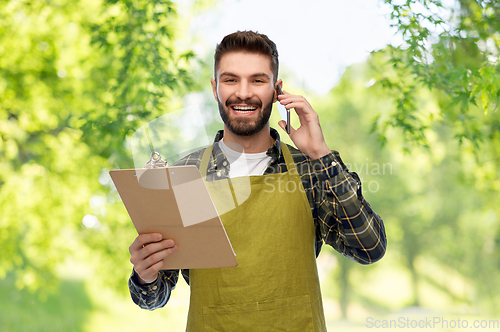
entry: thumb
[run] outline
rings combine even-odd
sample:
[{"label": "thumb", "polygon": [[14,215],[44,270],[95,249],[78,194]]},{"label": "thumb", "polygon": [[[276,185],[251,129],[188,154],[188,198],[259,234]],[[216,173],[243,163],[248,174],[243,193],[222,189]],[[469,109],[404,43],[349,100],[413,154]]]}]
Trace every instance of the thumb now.
[{"label": "thumb", "polygon": [[282,120],[281,119],[278,123],[279,126],[285,131],[286,131],[286,121]]},{"label": "thumb", "polygon": [[[286,121],[284,120],[280,120],[278,123],[278,124],[285,132],[286,133]],[[291,125],[290,127],[290,134],[287,133],[291,138],[292,134],[296,131]]]}]

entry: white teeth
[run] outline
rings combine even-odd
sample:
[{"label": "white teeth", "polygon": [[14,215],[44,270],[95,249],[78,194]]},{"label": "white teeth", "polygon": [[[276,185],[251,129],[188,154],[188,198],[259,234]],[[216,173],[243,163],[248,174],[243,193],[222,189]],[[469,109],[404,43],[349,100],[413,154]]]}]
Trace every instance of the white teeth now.
[{"label": "white teeth", "polygon": [[255,107],[245,106],[234,106],[233,109],[238,112],[245,113],[253,112],[256,108]]}]

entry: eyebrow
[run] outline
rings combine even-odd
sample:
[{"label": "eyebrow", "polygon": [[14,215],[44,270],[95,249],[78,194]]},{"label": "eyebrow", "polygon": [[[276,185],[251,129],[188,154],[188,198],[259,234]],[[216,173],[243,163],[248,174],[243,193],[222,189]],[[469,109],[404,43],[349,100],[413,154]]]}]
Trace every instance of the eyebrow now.
[{"label": "eyebrow", "polygon": [[[269,75],[265,73],[256,73],[249,76],[252,78],[261,77],[265,77],[269,79],[270,79]],[[227,72],[223,72],[220,77],[226,76],[233,77],[239,77],[239,76],[233,73]]]}]

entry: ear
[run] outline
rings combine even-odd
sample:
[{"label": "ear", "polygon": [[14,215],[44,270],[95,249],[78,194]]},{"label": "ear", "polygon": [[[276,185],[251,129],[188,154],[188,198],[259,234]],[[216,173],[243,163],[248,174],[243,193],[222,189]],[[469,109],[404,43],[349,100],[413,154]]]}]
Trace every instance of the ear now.
[{"label": "ear", "polygon": [[213,94],[216,101],[217,102],[218,102],[217,87],[217,82],[212,78],[211,77],[211,82],[212,86]]},{"label": "ear", "polygon": [[274,94],[273,103],[277,101],[278,99],[279,92],[278,91],[277,86],[280,85],[278,86],[282,87],[282,80],[280,79],[278,80],[277,80],[274,90],[275,90]]}]

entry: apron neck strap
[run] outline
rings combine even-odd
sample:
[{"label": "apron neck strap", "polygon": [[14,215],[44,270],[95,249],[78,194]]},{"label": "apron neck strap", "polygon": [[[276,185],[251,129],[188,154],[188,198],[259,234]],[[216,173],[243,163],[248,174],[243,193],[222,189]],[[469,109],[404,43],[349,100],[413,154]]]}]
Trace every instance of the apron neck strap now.
[{"label": "apron neck strap", "polygon": [[[201,160],[200,169],[203,178],[206,178],[207,170],[210,159],[213,149],[213,145],[211,145],[205,149]],[[295,164],[295,163],[287,145],[284,143],[282,143],[281,146],[282,153],[284,157],[287,168],[287,170],[292,172],[293,174],[296,169]]]},{"label": "apron neck strap", "polygon": [[281,150],[284,157],[287,168],[287,171],[294,173],[296,170],[296,168],[295,163],[287,145],[286,144],[282,142],[281,145]]},{"label": "apron neck strap", "polygon": [[211,153],[213,150],[213,145],[210,145],[205,149],[201,160],[200,169],[201,174],[203,179],[206,179],[208,165],[210,158]]}]

